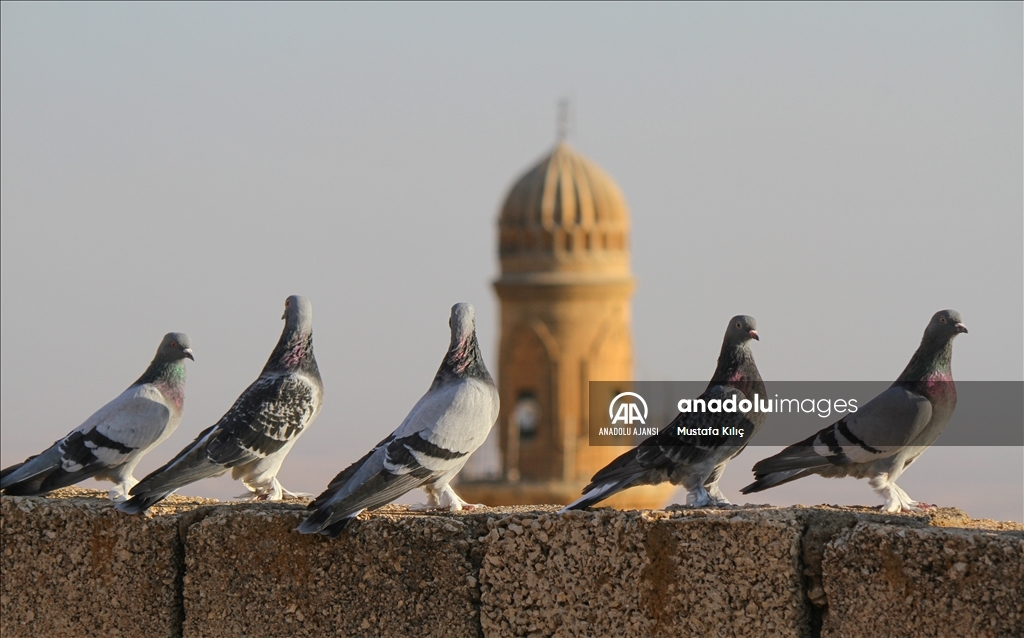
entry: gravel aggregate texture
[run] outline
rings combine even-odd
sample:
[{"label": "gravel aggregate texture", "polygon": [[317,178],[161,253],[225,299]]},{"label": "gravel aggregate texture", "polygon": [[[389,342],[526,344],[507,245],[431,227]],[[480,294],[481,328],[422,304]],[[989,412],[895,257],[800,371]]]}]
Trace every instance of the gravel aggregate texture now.
[{"label": "gravel aggregate texture", "polygon": [[823,559],[824,587],[829,604],[821,636],[828,638],[871,636],[968,637],[1024,637],[1024,532],[994,532],[975,529],[902,528],[868,523],[862,523],[829,541]]},{"label": "gravel aggregate texture", "polygon": [[254,504],[172,496],[144,516],[128,516],[114,510],[105,492],[68,487],[44,497],[2,497],[0,511],[0,633],[3,637],[60,636],[544,636],[1024,636],[1024,524],[976,520],[951,507],[910,514],[882,514],[870,508],[828,506],[780,508],[752,505],[709,509],[619,510],[608,508],[558,515],[556,506],[512,506],[457,512],[414,512],[405,506],[388,506],[360,517],[335,540],[295,533],[307,500]]}]

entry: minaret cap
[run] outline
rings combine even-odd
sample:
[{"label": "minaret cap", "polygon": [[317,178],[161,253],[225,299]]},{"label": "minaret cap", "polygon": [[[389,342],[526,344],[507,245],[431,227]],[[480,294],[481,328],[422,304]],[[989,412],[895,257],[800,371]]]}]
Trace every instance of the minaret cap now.
[{"label": "minaret cap", "polygon": [[529,273],[577,273],[589,279],[629,278],[629,211],[619,187],[606,172],[564,142],[559,142],[553,150],[514,183],[502,207],[499,222],[499,253],[502,269],[502,280],[510,282]]}]

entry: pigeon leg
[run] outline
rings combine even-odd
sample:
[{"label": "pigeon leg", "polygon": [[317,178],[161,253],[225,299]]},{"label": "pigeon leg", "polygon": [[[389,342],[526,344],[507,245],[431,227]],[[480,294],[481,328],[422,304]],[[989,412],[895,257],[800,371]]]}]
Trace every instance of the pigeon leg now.
[{"label": "pigeon leg", "polygon": [[485,506],[480,504],[471,504],[460,498],[447,483],[439,489],[434,486],[422,486],[428,497],[428,502],[425,504],[417,504],[410,506],[410,510],[415,511],[420,511],[439,510],[443,509],[451,511],[459,511],[463,509],[473,509]]},{"label": "pigeon leg", "polygon": [[128,475],[125,479],[107,492],[111,500],[116,503],[127,501],[131,490],[138,482],[134,477]]},{"label": "pigeon leg", "polygon": [[722,462],[715,467],[709,476],[705,479],[703,484],[708,493],[713,505],[718,506],[730,506],[731,502],[725,497],[718,486],[718,482],[722,475],[726,466],[726,462]]},{"label": "pigeon leg", "polygon": [[423,489],[427,496],[427,503],[423,504],[414,504],[410,506],[410,511],[426,511],[435,510],[440,507],[438,495],[438,491],[431,485],[423,485]]},{"label": "pigeon leg", "polygon": [[717,482],[715,482],[705,486],[707,492],[712,504],[716,506],[730,506],[731,502],[727,499],[721,491]]},{"label": "pigeon leg", "polygon": [[938,507],[934,504],[914,501],[905,491],[894,483],[891,483],[891,487],[899,493],[903,502],[909,505],[912,510],[918,511]]},{"label": "pigeon leg", "polygon": [[296,493],[288,490],[282,486],[281,487],[283,493],[285,497],[294,499],[303,498],[312,498],[312,494],[308,493],[300,492]]},{"label": "pigeon leg", "polygon": [[449,485],[445,484],[441,489],[440,502],[442,508],[446,508],[452,511],[458,511],[462,509],[473,509],[480,508],[485,506],[481,504],[472,504],[465,501],[459,497]]},{"label": "pigeon leg", "polygon": [[689,507],[705,507],[712,504],[712,500],[707,490],[702,486],[698,486],[698,487],[687,492],[686,505]]},{"label": "pigeon leg", "polygon": [[[881,474],[871,478],[868,483],[876,492],[885,499],[885,503],[880,507],[881,512],[892,513],[915,511],[921,511],[922,505],[913,500],[900,488],[890,481],[888,474]],[[929,507],[926,503],[923,507]]]},{"label": "pigeon leg", "polygon": [[266,488],[257,490],[256,500],[262,500],[281,501],[283,494],[283,488],[275,477],[271,482],[269,489]]},{"label": "pigeon leg", "polygon": [[899,499],[899,495],[891,488],[887,474],[880,474],[872,477],[869,481],[869,484],[874,491],[885,499],[884,505],[880,506],[881,511],[889,513],[894,512],[898,512],[902,510],[902,505]]},{"label": "pigeon leg", "polygon": [[236,497],[236,499],[254,501],[281,501],[284,490],[275,477],[269,483],[259,484],[250,484],[243,479],[243,485],[249,490],[249,494],[243,494]]}]

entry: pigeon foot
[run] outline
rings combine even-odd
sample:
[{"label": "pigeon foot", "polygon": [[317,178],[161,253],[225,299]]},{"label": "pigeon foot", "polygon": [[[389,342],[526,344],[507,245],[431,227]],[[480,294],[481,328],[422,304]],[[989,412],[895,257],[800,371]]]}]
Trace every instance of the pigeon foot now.
[{"label": "pigeon foot", "polygon": [[713,502],[707,490],[702,486],[688,492],[686,499],[686,506],[696,508],[706,507],[713,504]]}]

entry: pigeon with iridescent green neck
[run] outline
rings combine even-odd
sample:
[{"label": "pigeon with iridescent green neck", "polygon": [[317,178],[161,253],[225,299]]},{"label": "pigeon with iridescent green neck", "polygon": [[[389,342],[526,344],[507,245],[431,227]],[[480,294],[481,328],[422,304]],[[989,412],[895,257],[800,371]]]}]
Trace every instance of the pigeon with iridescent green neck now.
[{"label": "pigeon with iridescent green neck", "polygon": [[868,478],[870,486],[886,500],[881,510],[888,512],[915,511],[931,505],[915,502],[894,481],[935,441],[953,414],[957,398],[951,371],[952,342],[957,335],[968,331],[956,310],[942,310],[934,315],[926,328],[921,344],[900,376],[890,387],[855,412],[775,455],[758,462],[753,469],[756,481],[740,490],[744,494],[757,492],[813,474],[829,477],[845,477]]},{"label": "pigeon with iridescent green neck", "polygon": [[194,441],[166,464],[146,477],[131,490],[131,499],[118,505],[118,510],[133,514],[141,513],[179,488],[202,479],[220,475],[231,469],[233,479],[241,480],[256,500],[280,500],[287,492],[276,478],[283,461],[299,437],[315,419],[321,408],[323,385],[313,352],[312,331],[312,310],[310,302],[302,296],[291,296],[286,300],[284,313],[285,327],[260,376],[238,398],[230,409],[217,423],[200,433]]},{"label": "pigeon with iridescent green neck", "polygon": [[163,338],[153,360],[142,376],[126,390],[95,413],[69,434],[41,453],[0,472],[0,490],[9,495],[39,495],[91,478],[114,482],[117,486],[108,492],[114,501],[124,500],[132,487],[137,483],[132,474],[141,457],[168,437],[177,427],[182,417],[185,383],[184,358],[193,359],[189,338],[184,333],[168,333]]}]

